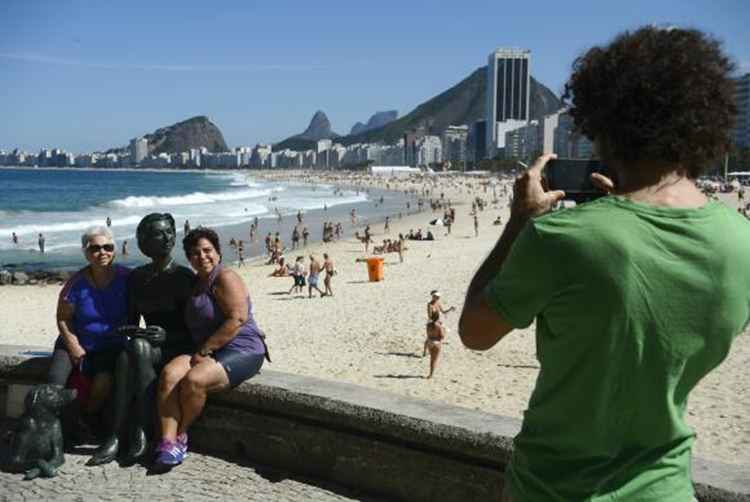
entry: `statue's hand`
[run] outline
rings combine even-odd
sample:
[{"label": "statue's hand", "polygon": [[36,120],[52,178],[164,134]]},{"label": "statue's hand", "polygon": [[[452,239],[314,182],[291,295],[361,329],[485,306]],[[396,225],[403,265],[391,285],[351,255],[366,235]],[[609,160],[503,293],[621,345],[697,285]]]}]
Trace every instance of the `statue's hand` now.
[{"label": "statue's hand", "polygon": [[160,345],[166,341],[166,330],[160,326],[152,325],[143,330],[142,331],[142,336],[148,340],[152,345]]},{"label": "statue's hand", "polygon": [[124,325],[117,328],[117,334],[121,336],[125,336],[132,337],[137,336],[141,330],[140,326],[134,325]]}]

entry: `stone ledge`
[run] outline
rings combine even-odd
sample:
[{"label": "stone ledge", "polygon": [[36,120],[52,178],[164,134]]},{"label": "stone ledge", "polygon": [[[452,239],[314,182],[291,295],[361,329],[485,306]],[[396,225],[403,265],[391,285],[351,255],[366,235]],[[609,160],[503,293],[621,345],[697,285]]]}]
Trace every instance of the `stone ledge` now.
[{"label": "stone ledge", "polygon": [[[209,451],[238,453],[254,460],[319,476],[400,499],[419,500],[487,500],[502,484],[502,473],[512,448],[512,439],[521,427],[519,420],[429,401],[415,399],[349,384],[265,370],[259,375],[232,390],[211,397],[205,414],[195,425],[191,436],[198,446]],[[693,471],[697,495],[701,502],[750,502],[750,473],[738,466],[694,459]],[[49,362],[47,348],[0,345],[0,397],[2,404],[20,398],[9,391],[8,383],[31,384],[44,380]]]}]

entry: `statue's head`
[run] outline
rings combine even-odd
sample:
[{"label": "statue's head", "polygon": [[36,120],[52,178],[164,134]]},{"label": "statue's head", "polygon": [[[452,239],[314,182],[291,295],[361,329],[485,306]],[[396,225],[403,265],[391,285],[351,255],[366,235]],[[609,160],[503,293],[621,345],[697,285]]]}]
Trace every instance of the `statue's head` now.
[{"label": "statue's head", "polygon": [[171,214],[167,213],[151,213],[143,218],[140,222],[137,228],[137,236],[138,246],[143,254],[153,259],[169,255],[175,244],[176,237],[175,222]]}]

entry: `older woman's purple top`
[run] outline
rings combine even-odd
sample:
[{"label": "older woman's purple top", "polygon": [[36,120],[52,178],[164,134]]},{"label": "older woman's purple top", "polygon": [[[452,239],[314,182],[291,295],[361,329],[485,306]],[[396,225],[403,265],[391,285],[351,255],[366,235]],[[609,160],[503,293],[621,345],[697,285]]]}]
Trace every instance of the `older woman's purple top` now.
[{"label": "older woman's purple top", "polygon": [[[215,298],[214,293],[216,279],[223,268],[219,263],[209,275],[208,281],[200,281],[194,294],[190,297],[185,310],[185,321],[195,343],[199,345],[212,335],[225,322],[226,318]],[[237,334],[224,348],[250,354],[265,354],[266,350],[262,338],[262,333],[255,322],[252,312],[252,304],[248,295],[247,300],[248,308],[247,319]]]}]

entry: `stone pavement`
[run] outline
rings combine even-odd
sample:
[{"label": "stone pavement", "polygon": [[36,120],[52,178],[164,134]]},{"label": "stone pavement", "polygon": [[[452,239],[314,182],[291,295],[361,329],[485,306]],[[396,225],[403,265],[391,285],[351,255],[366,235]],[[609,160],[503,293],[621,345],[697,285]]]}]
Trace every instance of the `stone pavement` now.
[{"label": "stone pavement", "polygon": [[[0,501],[108,501],[153,500],[218,501],[233,500],[275,502],[309,501],[320,502],[353,500],[371,502],[386,502],[385,498],[377,498],[334,484],[256,465],[240,460],[227,459],[191,452],[184,464],[163,475],[149,475],[143,466],[120,467],[117,463],[96,467],[84,466],[90,455],[90,449],[77,453],[67,453],[65,462],[56,478],[22,481],[22,475],[0,472]],[[0,425],[0,448],[5,449],[9,424],[4,421]]]}]

